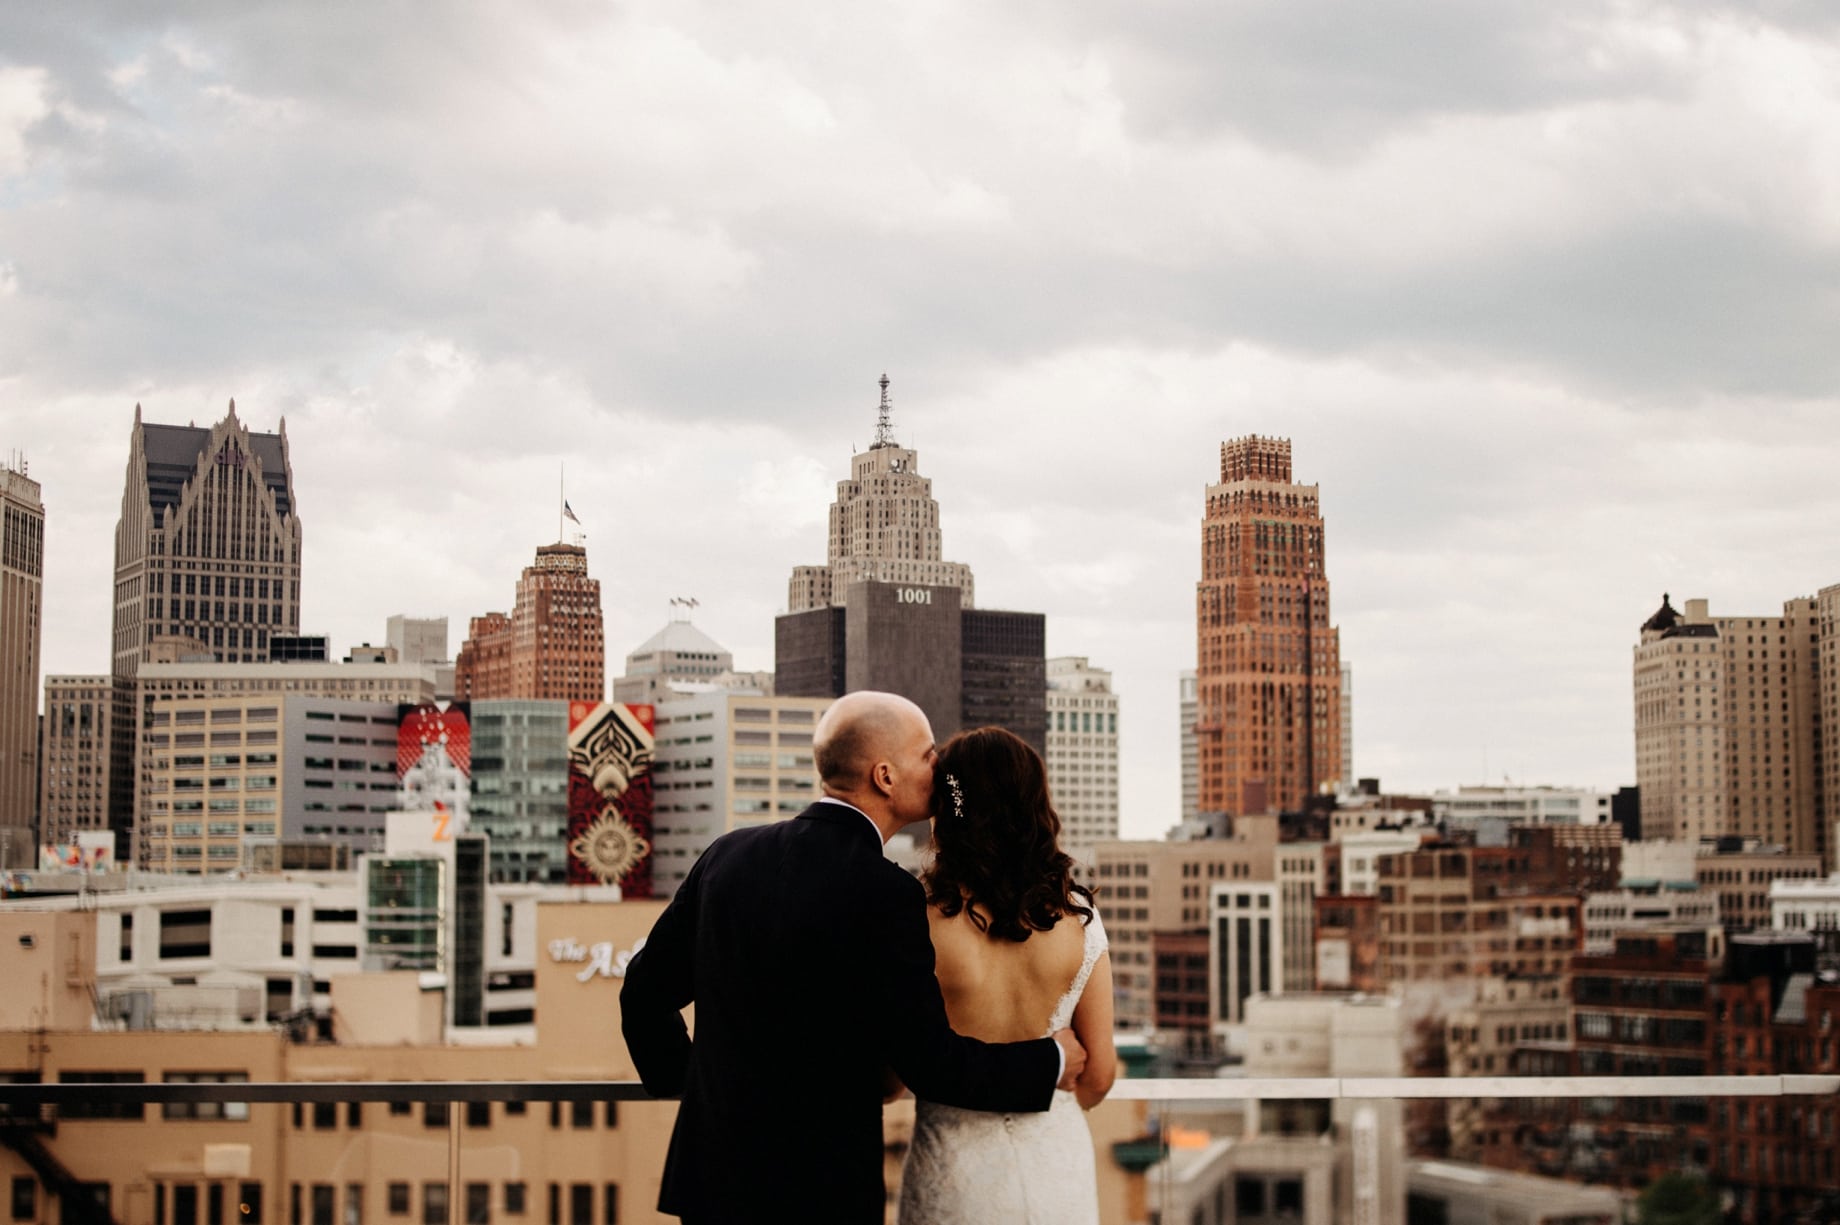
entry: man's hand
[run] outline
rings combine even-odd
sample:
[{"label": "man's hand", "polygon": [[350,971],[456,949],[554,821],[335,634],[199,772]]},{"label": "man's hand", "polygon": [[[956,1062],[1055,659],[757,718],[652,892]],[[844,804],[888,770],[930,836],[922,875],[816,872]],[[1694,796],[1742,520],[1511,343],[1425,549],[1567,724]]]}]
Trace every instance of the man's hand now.
[{"label": "man's hand", "polygon": [[1073,1089],[1086,1063],[1086,1050],[1074,1035],[1072,1029],[1062,1029],[1053,1035],[1054,1039],[1060,1046],[1064,1056],[1064,1069],[1058,1087],[1069,1091]]}]

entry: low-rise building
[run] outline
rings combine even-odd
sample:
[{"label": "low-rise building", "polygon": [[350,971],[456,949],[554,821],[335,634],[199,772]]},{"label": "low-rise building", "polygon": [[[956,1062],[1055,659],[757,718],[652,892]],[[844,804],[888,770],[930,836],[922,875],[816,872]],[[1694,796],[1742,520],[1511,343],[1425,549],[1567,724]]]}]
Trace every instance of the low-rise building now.
[{"label": "low-rise building", "polygon": [[139,865],[154,872],[230,872],[247,866],[250,845],[274,840],[337,842],[357,853],[382,849],[385,816],[397,807],[399,708],[382,702],[293,694],[244,693],[161,697],[143,703],[144,752],[139,804]]},{"label": "low-rise building", "polygon": [[1584,951],[1594,954],[1605,954],[1613,949],[1615,937],[1623,931],[1663,925],[1688,924],[1700,927],[1719,924],[1720,920],[1717,895],[1686,882],[1627,881],[1624,888],[1587,894],[1584,903]]},{"label": "low-rise building", "polygon": [[[1273,882],[1279,834],[1276,816],[1236,817],[1229,837],[1188,841],[1103,841],[1092,845],[1092,879],[1111,943],[1117,1025],[1126,1029],[1152,1029],[1157,1014],[1154,946],[1156,933],[1191,934],[1206,939],[1211,917],[1210,887],[1217,882]],[[1211,1032],[1211,1022],[1204,1015],[1193,1028],[1204,1033]]]},{"label": "low-rise building", "polygon": [[1695,874],[1701,888],[1717,894],[1719,901],[1719,913],[1726,930],[1733,933],[1771,927],[1773,921],[1771,895],[1773,882],[1790,880],[1815,881],[1824,875],[1819,853],[1791,853],[1778,846],[1761,845],[1754,840],[1723,838],[1701,843],[1695,861]]},{"label": "low-rise building", "polygon": [[1465,786],[1432,795],[1434,816],[1448,833],[1470,833],[1483,845],[1501,845],[1510,826],[1559,824],[1592,826],[1610,823],[1613,793],[1587,789],[1544,786]]}]

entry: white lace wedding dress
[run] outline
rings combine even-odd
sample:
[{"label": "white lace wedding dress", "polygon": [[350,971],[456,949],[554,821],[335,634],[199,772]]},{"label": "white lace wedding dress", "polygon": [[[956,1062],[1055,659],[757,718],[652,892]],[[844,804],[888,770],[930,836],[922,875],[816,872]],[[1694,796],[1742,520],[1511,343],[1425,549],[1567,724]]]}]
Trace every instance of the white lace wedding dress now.
[{"label": "white lace wedding dress", "polygon": [[[917,1101],[913,1134],[902,1177],[898,1220],[904,1225],[1098,1225],[1093,1142],[1082,1110],[1072,1092],[1058,1089],[1047,1112],[1008,1114],[971,1111],[923,1100]],[[1108,946],[1096,909],[1086,928],[1083,961],[1072,983],[1055,1008],[1044,1037],[1067,1027],[1097,959]]]}]

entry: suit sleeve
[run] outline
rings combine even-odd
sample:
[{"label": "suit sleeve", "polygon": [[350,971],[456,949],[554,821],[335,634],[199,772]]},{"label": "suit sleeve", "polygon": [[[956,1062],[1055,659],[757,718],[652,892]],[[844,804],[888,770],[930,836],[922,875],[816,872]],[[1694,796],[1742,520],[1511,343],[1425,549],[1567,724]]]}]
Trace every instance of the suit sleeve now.
[{"label": "suit sleeve", "polygon": [[693,1001],[695,993],[694,966],[698,861],[656,922],[643,947],[628,964],[620,995],[622,1034],[644,1088],[655,1097],[676,1097],[683,1091],[692,1043],[681,1011]]},{"label": "suit sleeve", "polygon": [[880,1016],[889,1020],[888,1062],[917,1097],[967,1109],[1014,1112],[1044,1111],[1051,1105],[1060,1065],[1059,1049],[1052,1038],[1005,1044],[989,1044],[957,1034],[950,1027],[935,973],[934,954],[928,929],[924,894],[919,884],[899,869],[890,869],[899,882],[878,891],[876,914],[878,955],[875,960],[880,998]]}]

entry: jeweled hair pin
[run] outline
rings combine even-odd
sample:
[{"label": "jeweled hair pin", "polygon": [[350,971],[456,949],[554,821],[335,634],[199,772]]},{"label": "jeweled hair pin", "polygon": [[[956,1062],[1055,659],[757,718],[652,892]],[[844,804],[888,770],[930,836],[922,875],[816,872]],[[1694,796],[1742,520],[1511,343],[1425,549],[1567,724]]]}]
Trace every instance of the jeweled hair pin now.
[{"label": "jeweled hair pin", "polygon": [[962,820],[964,816],[962,792],[958,781],[952,773],[946,773],[945,780],[952,797],[953,803],[953,810],[955,818]]}]

